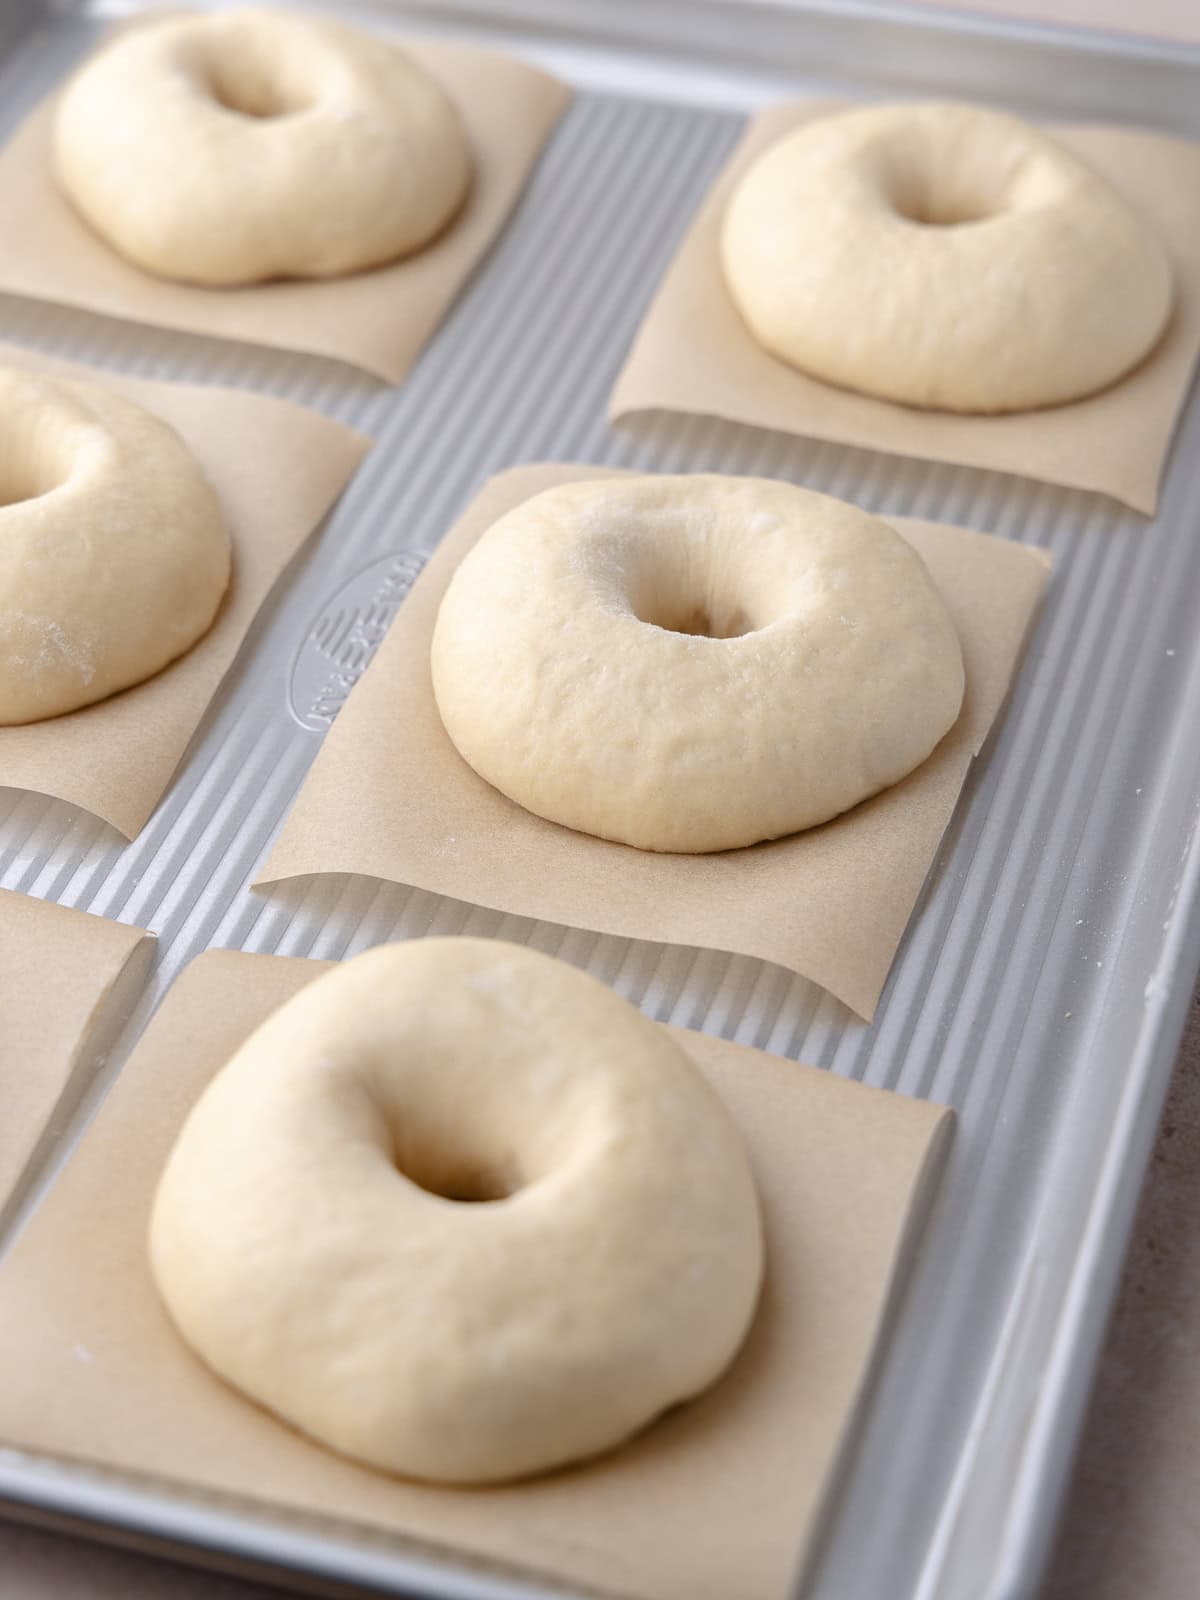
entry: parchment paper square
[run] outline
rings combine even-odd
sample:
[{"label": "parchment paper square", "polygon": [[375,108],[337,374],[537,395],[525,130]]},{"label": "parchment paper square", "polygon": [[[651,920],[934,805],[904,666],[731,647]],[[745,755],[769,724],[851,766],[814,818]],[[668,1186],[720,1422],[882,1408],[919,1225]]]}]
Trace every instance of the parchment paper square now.
[{"label": "parchment paper square", "polygon": [[[54,96],[40,103],[0,152],[0,215],[21,220],[0,230],[0,290],[150,325],[336,358],[398,384],[504,228],[571,94],[566,85],[522,62],[464,45],[413,38],[396,41],[451,94],[466,124],[475,162],[474,185],[461,213],[438,239],[410,257],[374,270],[321,281],[288,280],[230,289],[213,289],[168,282],[127,263],[84,223],[54,184],[49,163]],[[124,26],[145,26],[141,16]]]},{"label": "parchment paper square", "polygon": [[172,1331],[155,1293],[144,1258],[148,1210],[159,1170],[187,1110],[205,1083],[254,1026],[328,964],[212,951],[188,967],[151,1023],[80,1149],[0,1268],[0,1368],[21,1380],[0,1385],[0,1442],[240,1496],[291,1512],[363,1525],[505,1568],[531,1569],[577,1590],[659,1600],[784,1600],[812,1538],[950,1135],[952,1113],[700,1034],[671,1031],[713,1081],[747,1140],[765,1212],[767,1283],[749,1339],[728,1375],[701,1399],[669,1413],[631,1443],[592,1464],[515,1486],[479,1491],[413,1485],[354,1465],[294,1433],[211,1375]]},{"label": "parchment paper square", "polygon": [[5,1204],[82,1060],[93,1025],[129,959],[147,935],[143,930],[10,891],[0,889],[0,1211]]},{"label": "parchment paper square", "polygon": [[828,101],[770,107],[753,120],[701,209],[656,294],[613,391],[609,415],[614,421],[647,409],[703,414],[788,433],[911,457],[1008,472],[1064,486],[1100,491],[1148,515],[1154,512],[1171,439],[1190,386],[1200,347],[1200,229],[1196,225],[1195,197],[1200,188],[1200,144],[1136,129],[1089,125],[1055,127],[1054,136],[1106,177],[1157,233],[1174,266],[1176,302],[1171,323],[1159,345],[1140,366],[1112,387],[1084,400],[1041,410],[994,416],[962,415],[907,407],[852,392],[807,376],[764,351],[751,336],[726,288],[718,256],[721,219],[735,183],[762,151],[795,128],[841,107]]},{"label": "parchment paper square", "polygon": [[171,424],[198,458],[220,498],[235,550],[232,582],[212,628],[190,651],[147,681],[73,713],[24,725],[0,727],[0,785],[37,791],[85,808],[132,840],[150,817],[259,609],[282,572],[344,488],[370,446],[369,440],[340,424],[292,403],[212,386],[193,386],[130,378],[0,345],[0,362],[106,387],[131,399]]},{"label": "parchment paper square", "polygon": [[924,557],[956,621],[967,669],[967,695],[960,720],[925,763],[904,781],[824,826],[755,847],[708,855],[653,854],[579,833],[532,815],[490,786],[463,761],[443,730],[429,679],[429,646],[440,598],[461,558],[497,517],[552,484],[613,475],[581,464],[514,468],[490,481],[442,543],[401,607],[384,642],[331,729],[259,881],[323,872],[357,873],[397,881],[502,911],[637,939],[698,946],[760,957],[813,979],[867,1019],[872,1016],[893,958],[966,776],[1006,697],[1050,570],[1045,552],[976,533],[911,519],[891,519]]}]

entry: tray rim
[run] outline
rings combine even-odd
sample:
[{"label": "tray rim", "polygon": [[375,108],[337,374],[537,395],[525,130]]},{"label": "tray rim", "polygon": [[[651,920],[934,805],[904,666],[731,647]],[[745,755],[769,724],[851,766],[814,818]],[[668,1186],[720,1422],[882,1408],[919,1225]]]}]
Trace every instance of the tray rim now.
[{"label": "tray rim", "polygon": [[[1200,43],[977,12],[955,12],[923,0],[600,0],[585,0],[565,9],[559,0],[349,0],[353,12],[420,31],[463,34],[524,53],[561,71],[564,59],[578,67],[598,52],[617,51],[627,64],[642,56],[668,70],[685,56],[692,71],[709,69],[714,86],[723,75],[738,86],[725,108],[759,104],[785,93],[797,74],[780,70],[780,60],[795,59],[799,68],[823,63],[837,74],[846,72],[843,55],[856,30],[869,28],[871,54],[846,75],[860,82],[912,70],[920,52],[941,52],[962,77],[965,90],[986,101],[998,94],[1012,102],[1029,96],[1028,60],[1050,52],[1063,60],[1046,81],[1065,121],[1073,115],[1065,97],[1074,94],[1080,69],[1136,66],[1152,79],[1171,80],[1200,71]],[[167,7],[171,0],[17,0],[54,18],[111,18]],[[1105,120],[1148,123],[1169,94],[1140,92],[1130,100],[1105,80]],[[986,47],[986,73],[992,90],[970,89],[981,45]],[[546,61],[534,38],[550,36],[567,53]],[[342,0],[286,0],[291,7],[320,12]],[[235,7],[243,0],[188,0],[207,10]],[[804,55],[788,57],[799,27],[805,28]],[[670,102],[673,86],[663,80],[652,97]],[[1200,105],[1188,129],[1200,137]],[[717,108],[704,96],[694,102]]]}]

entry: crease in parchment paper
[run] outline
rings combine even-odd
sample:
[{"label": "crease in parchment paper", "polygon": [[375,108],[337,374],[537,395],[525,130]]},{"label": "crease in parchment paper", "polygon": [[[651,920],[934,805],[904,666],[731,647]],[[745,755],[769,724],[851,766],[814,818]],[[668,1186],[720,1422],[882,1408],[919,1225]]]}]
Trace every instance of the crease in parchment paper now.
[{"label": "crease in parchment paper", "polygon": [[793,129],[843,107],[841,102],[820,101],[771,107],[752,121],[690,228],[647,313],[610,398],[610,421],[649,411],[703,414],[786,433],[898,455],[1012,473],[1053,484],[1104,493],[1146,515],[1153,515],[1172,437],[1191,384],[1200,348],[1200,229],[1195,226],[1195,196],[1200,189],[1200,144],[1142,130],[1094,125],[1055,127],[1054,136],[1108,179],[1165,246],[1174,270],[1175,306],[1168,328],[1154,351],[1125,378],[1094,396],[1048,409],[995,416],[971,416],[912,408],[839,388],[798,371],[762,349],[752,337],[725,286],[719,259],[719,233],[724,210],[736,182],[758,155]]},{"label": "crease in parchment paper", "polygon": [[971,764],[1004,704],[1049,575],[1049,558],[1041,550],[947,526],[901,518],[888,519],[922,554],[955,620],[966,661],[967,693],[960,720],[925,763],[903,781],[821,827],[746,849],[692,856],[649,853],[567,829],[531,814],[490,786],[462,760],[443,729],[431,688],[428,649],[438,606],[454,569],[488,526],[511,508],[553,484],[614,476],[607,469],[578,465],[540,465],[512,469],[489,481],[444,540],[401,606],[383,643],[333,724],[258,882],[319,873],[351,873],[391,880],[504,912],[631,938],[716,949],[771,961],[820,984],[869,1020]]},{"label": "crease in parchment paper", "polygon": [[835,1467],[863,1394],[872,1356],[950,1139],[951,1112],[709,1036],[670,1030],[718,1089],[747,1142],[764,1213],[768,1258],[763,1296],[747,1342],[727,1375],[701,1398],[666,1414],[628,1444],[587,1465],[513,1486],[470,1491],[409,1483],[366,1469],[306,1440],[215,1378],[179,1339],[159,1303],[145,1262],[148,1209],[161,1165],[187,1111],[209,1079],[255,1026],[329,964],[217,950],[198,958],[174,984],[71,1161],[0,1268],[0,1363],[23,1381],[0,1386],[0,1440],[3,1444],[237,1496],[344,1534],[347,1522],[507,1571],[533,1571],[571,1589],[651,1600],[783,1600],[817,1530]]},{"label": "crease in parchment paper", "polygon": [[100,1011],[135,951],[150,936],[144,930],[7,890],[0,890],[0,1213],[4,1209],[46,1127],[81,1066]]}]

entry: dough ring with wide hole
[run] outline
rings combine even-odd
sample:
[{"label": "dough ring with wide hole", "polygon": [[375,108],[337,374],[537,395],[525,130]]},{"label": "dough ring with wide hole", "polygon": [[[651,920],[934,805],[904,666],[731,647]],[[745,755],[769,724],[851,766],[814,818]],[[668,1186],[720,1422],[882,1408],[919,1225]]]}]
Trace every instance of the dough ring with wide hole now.
[{"label": "dough ring with wide hole", "polygon": [[1052,138],[1015,117],[966,105],[932,104],[858,109],[808,122],[763,152],[737,184],[724,216],[721,245],[725,281],[753,336],[769,352],[822,380],[905,404],[965,412],[1002,412],[1047,406],[1083,397],[1118,380],[1152,349],[1167,323],[1172,295],[1169,263],[1152,233],[1105,180]]},{"label": "dough ring with wide hole", "polygon": [[965,686],[957,630],[923,563],[910,545],[882,521],[830,497],[774,481],[701,475],[574,482],[539,494],[499,519],[462,561],[442,601],[431,646],[432,683],[445,728],[464,759],[486,780],[529,810],[572,828],[655,851],[706,852],[752,844],[824,822],[900,779],[923,761],[957,719]]},{"label": "dough ring with wide hole", "polygon": [[459,210],[470,182],[471,154],[459,114],[449,97],[427,72],[389,43],[328,19],[249,9],[210,16],[176,18],[130,29],[86,63],[63,92],[54,128],[54,167],[59,184],[90,225],[125,258],[151,273],[200,285],[229,286],[283,277],[310,278],[352,273],[405,256],[431,241]]},{"label": "dough ring with wide hole", "polygon": [[566,964],[521,947],[480,939],[431,939],[373,949],[317,979],[267,1019],[209,1085],[185,1122],[159,1182],[150,1228],[151,1267],[171,1317],[187,1342],[215,1372],[302,1431],[348,1456],[402,1476],[464,1484],[510,1480],[580,1460],[618,1445],[664,1410],[713,1384],[734,1357],[752,1320],[763,1266],[757,1197],[742,1140],[713,1090],[668,1035],[608,989]]},{"label": "dough ring with wide hole", "polygon": [[149,678],[189,649],[210,628],[228,584],[231,565],[230,542],[219,503],[199,464],[170,426],[133,403],[97,386],[2,367],[0,374],[0,724],[26,723],[76,710]]}]

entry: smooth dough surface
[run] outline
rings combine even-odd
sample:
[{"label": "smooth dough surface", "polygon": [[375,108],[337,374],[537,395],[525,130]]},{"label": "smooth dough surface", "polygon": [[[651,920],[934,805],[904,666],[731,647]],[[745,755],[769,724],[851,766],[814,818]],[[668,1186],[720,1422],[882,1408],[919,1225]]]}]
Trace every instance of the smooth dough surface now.
[{"label": "smooth dough surface", "polygon": [[442,601],[430,650],[433,686],[445,729],[463,757],[483,778],[532,812],[578,830],[655,851],[706,852],[752,844],[824,822],[904,776],[926,758],[957,718],[965,689],[961,649],[948,611],[917,553],[886,524],[837,499],[771,480],[698,475],[626,478],[573,483],[542,492],[498,520],[463,560]]},{"label": "smooth dough surface", "polygon": [[374,949],[320,977],[268,1018],[211,1083],[186,1120],[159,1182],[150,1229],[151,1267],[176,1328],[214,1371],[298,1428],[342,1453],[396,1474],[459,1484],[509,1480],[579,1460],[617,1445],[663,1410],[711,1385],[736,1354],[753,1316],[763,1265],[758,1201],[742,1140],[713,1090],[670,1037],[606,987],[562,962],[497,940],[429,939]]},{"label": "smooth dough surface", "polygon": [[230,580],[231,542],[218,500],[200,465],[171,427],[134,403],[95,385],[49,378],[4,367],[0,371],[0,724],[27,723],[78,709],[149,678],[189,649],[210,628]]},{"label": "smooth dough surface", "polygon": [[472,158],[462,121],[450,97],[428,73],[391,44],[331,19],[254,9],[176,18],[128,30],[90,59],[69,83],[56,110],[53,156],[56,180],[85,219],[117,251],[148,272],[201,285],[228,286],[284,277],[325,277],[367,269],[409,254],[431,241],[460,209],[470,183]]},{"label": "smooth dough surface", "polygon": [[965,412],[1002,412],[1047,406],[1083,397],[1118,380],[1152,349],[1167,323],[1172,297],[1170,266],[1152,232],[1107,182],[1047,134],[1014,117],[971,105],[888,105],[848,111],[808,122],[767,149],[738,182],[723,219],[721,248],[725,283],[756,341],[772,354],[822,380],[905,404]]}]

